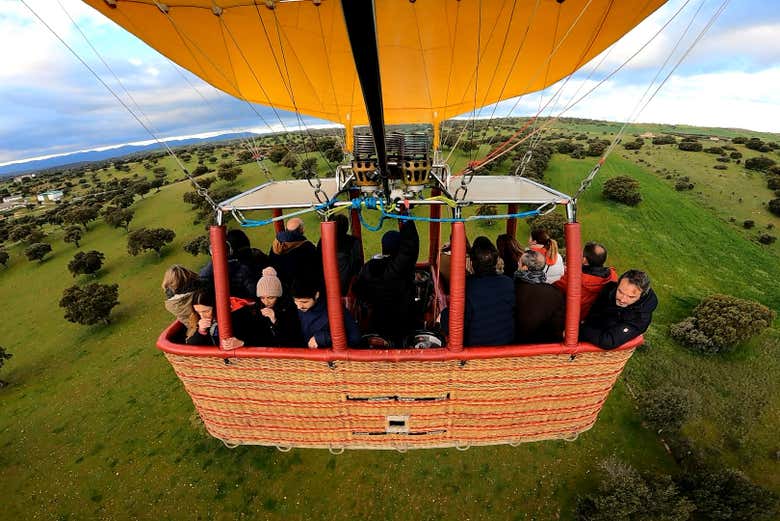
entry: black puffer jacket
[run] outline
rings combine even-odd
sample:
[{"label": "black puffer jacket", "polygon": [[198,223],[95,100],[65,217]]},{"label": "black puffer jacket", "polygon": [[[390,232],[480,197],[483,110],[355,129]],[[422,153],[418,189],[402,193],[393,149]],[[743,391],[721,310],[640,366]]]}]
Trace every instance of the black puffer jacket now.
[{"label": "black puffer jacket", "polygon": [[615,299],[618,282],[610,282],[601,291],[580,328],[580,340],[590,342],[604,349],[614,349],[645,332],[648,328],[652,319],[652,314],[658,305],[658,300],[653,290],[649,289],[637,302],[625,308],[618,306]]},{"label": "black puffer jacket", "polygon": [[[473,275],[466,278],[465,299],[464,338],[463,342],[465,346],[484,346],[509,345],[514,341],[515,333],[514,313],[515,303],[514,287],[512,279],[504,275],[495,273],[481,276]],[[449,334],[449,307],[443,311],[441,318],[441,325],[444,332]]]},{"label": "black puffer jacket", "polygon": [[400,341],[415,330],[417,319],[414,313],[414,292],[415,268],[419,252],[419,238],[414,221],[406,221],[401,228],[399,249],[397,255],[375,258],[366,263],[354,285],[353,290],[361,304],[367,304],[370,310],[370,332],[376,333],[389,340]]}]

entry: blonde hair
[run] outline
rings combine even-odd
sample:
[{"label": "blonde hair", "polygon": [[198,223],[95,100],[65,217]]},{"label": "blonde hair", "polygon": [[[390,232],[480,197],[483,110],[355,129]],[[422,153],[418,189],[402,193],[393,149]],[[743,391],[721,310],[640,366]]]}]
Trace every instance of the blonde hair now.
[{"label": "blonde hair", "polygon": [[192,287],[198,282],[199,278],[198,274],[180,265],[173,265],[167,269],[164,275],[161,286],[163,290],[170,289],[176,292],[181,289],[187,287]]}]

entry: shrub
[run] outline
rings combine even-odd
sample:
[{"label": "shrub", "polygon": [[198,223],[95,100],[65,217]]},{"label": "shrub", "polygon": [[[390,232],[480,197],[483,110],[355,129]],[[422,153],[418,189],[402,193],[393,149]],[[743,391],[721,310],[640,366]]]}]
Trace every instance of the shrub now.
[{"label": "shrub", "polygon": [[678,149],[683,151],[687,151],[698,152],[703,150],[702,144],[697,142],[691,141],[683,141],[678,144]]},{"label": "shrub", "polygon": [[780,176],[778,176],[772,175],[774,176],[769,176],[767,179],[767,188],[771,190],[776,190],[780,189]]},{"label": "shrub", "polygon": [[688,190],[692,190],[694,188],[694,184],[686,181],[683,179],[678,179],[675,184],[675,190],[680,191]]},{"label": "shrub", "polygon": [[662,519],[666,521],[684,521],[690,519],[690,515],[695,506],[682,495],[669,476],[641,474],[631,466],[613,459],[602,462],[601,467],[604,477],[600,482],[596,493],[578,498],[575,519],[581,521],[653,521]]},{"label": "shrub", "polygon": [[91,325],[99,322],[110,323],[109,316],[113,307],[119,304],[118,299],[118,284],[105,285],[93,283],[83,288],[75,286],[65,289],[63,296],[59,303],[60,307],[65,308],[65,319],[71,322],[86,325]]},{"label": "shrub", "polygon": [[24,255],[31,261],[36,260],[40,262],[43,262],[45,256],[53,250],[50,244],[44,243],[34,243],[26,248],[24,251]]},{"label": "shrub", "polygon": [[703,150],[705,152],[711,154],[723,155],[725,153],[723,148],[715,146],[716,147],[709,147]]},{"label": "shrub", "polygon": [[738,136],[732,139],[732,143],[737,144],[744,144],[747,142],[747,138],[742,136]]},{"label": "shrub", "polygon": [[743,228],[748,229],[752,229],[755,225],[755,221],[751,220],[745,220],[743,223]]},{"label": "shrub", "polygon": [[769,245],[774,243],[777,239],[775,236],[766,233],[762,233],[764,234],[759,235],[758,239],[759,243],[766,245]]},{"label": "shrub", "polygon": [[713,168],[717,170],[727,170],[728,167],[725,165],[717,164],[719,165],[714,165]]},{"label": "shrub", "polygon": [[10,256],[6,251],[2,250],[0,250],[0,264],[1,264],[5,267],[7,267],[8,259],[9,261]]},{"label": "shrub", "polygon": [[778,216],[780,216],[780,198],[770,200],[768,204],[768,208],[770,212]]},{"label": "shrub", "polygon": [[751,150],[762,151],[766,148],[768,148],[762,140],[758,138],[751,138],[746,141],[745,146]]},{"label": "shrub", "polygon": [[632,206],[636,206],[642,199],[641,195],[639,191],[640,186],[637,180],[628,176],[618,176],[607,180],[604,184],[602,194],[605,198],[626,204]]},{"label": "shrub", "polygon": [[727,163],[731,161],[729,158],[730,157],[722,156],[716,158],[716,161],[724,163]]},{"label": "shrub", "polygon": [[[5,362],[14,356],[10,353],[8,353],[4,347],[0,346],[0,369],[4,366]],[[8,383],[0,379],[0,388],[4,387]]]},{"label": "shrub", "polygon": [[68,269],[74,277],[80,274],[94,274],[101,268],[105,258],[104,254],[98,251],[92,250],[87,252],[77,252],[68,265]]},{"label": "shrub", "polygon": [[560,212],[552,212],[545,215],[541,215],[529,220],[529,226],[531,230],[544,229],[552,239],[555,239],[562,246],[564,239],[564,226],[567,222],[565,217]]},{"label": "shrub", "polygon": [[740,159],[743,157],[742,153],[738,152],[739,151],[734,151],[729,154],[729,157],[732,159]]},{"label": "shrub", "polygon": [[656,145],[676,144],[677,142],[676,137],[669,135],[662,135],[653,138],[652,143]]},{"label": "shrub", "polygon": [[697,351],[707,354],[733,350],[737,344],[758,334],[770,326],[776,315],[774,311],[759,303],[721,294],[716,294],[702,300],[694,309],[691,316],[680,322],[671,326],[670,331],[673,338]]},{"label": "shrub", "polygon": [[642,148],[643,144],[643,142],[641,142],[637,140],[638,141],[633,141],[624,143],[623,145],[626,150],[638,150]]},{"label": "shrub", "polygon": [[696,396],[687,390],[678,387],[667,386],[651,390],[642,397],[639,404],[641,413],[646,422],[653,428],[659,431],[675,432],[679,430],[693,411],[695,407]]},{"label": "shrub", "polygon": [[747,169],[759,171],[767,171],[768,169],[776,164],[776,161],[770,158],[763,156],[759,156],[745,160],[744,164]]},{"label": "shrub", "polygon": [[553,144],[555,148],[556,152],[563,154],[569,154],[575,150],[576,146],[570,141],[560,141]]}]

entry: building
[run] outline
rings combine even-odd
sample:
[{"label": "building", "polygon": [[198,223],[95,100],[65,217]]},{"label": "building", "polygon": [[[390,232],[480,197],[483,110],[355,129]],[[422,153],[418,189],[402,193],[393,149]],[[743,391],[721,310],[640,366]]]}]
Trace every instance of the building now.
[{"label": "building", "polygon": [[44,192],[37,195],[37,199],[39,202],[43,202],[47,200],[52,201],[60,201],[63,197],[63,192],[60,190],[51,190]]},{"label": "building", "polygon": [[13,178],[14,182],[21,183],[25,179],[32,179],[36,178],[36,174],[34,173],[30,174],[20,175]]}]

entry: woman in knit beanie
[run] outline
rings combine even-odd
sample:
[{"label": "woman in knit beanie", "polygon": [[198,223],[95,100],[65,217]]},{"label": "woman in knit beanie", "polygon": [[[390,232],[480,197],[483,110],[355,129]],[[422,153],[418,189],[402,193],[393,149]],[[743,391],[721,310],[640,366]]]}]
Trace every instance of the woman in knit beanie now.
[{"label": "woman in knit beanie", "polygon": [[277,273],[273,267],[268,267],[262,270],[262,276],[258,281],[256,290],[259,301],[259,309],[263,326],[267,329],[267,341],[266,346],[275,347],[303,347],[302,333],[296,309],[290,299],[283,297],[282,285]]}]

